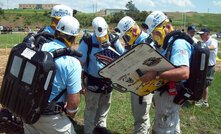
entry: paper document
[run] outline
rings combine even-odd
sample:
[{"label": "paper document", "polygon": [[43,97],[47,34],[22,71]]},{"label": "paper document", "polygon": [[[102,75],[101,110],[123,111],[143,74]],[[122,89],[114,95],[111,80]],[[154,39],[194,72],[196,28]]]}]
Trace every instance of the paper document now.
[{"label": "paper document", "polygon": [[99,74],[104,77],[109,79],[113,82],[112,86],[116,89],[121,90],[119,91],[125,92],[129,91],[134,93],[140,96],[143,96],[148,94],[159,88],[164,85],[169,81],[161,79],[156,79],[149,82],[145,82],[145,83],[140,80],[139,81],[139,76],[136,70],[140,70],[141,72],[153,70],[154,71],[162,71],[171,69],[175,68],[174,66],[159,53],[153,48],[149,45],[144,43],[138,45],[129,51],[122,55],[117,59],[109,64],[99,71]]}]

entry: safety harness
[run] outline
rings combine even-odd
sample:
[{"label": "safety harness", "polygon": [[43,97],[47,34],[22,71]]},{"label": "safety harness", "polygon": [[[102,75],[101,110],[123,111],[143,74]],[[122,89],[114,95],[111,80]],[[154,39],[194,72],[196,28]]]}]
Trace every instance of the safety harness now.
[{"label": "safety harness", "polygon": [[[111,92],[112,91],[111,82],[109,79],[103,78],[96,78],[90,75],[86,72],[84,70],[84,76],[87,82],[86,86],[95,86],[96,88],[97,89],[93,90],[89,88],[87,89],[89,90],[96,93],[102,93],[106,94]],[[85,64],[88,69],[89,65],[89,57],[93,48],[93,47],[98,48],[102,47],[104,48],[108,48],[106,47],[110,46],[114,49],[117,50],[115,46],[115,42],[119,39],[119,36],[117,34],[111,33],[108,34],[109,38],[109,42],[107,42],[104,44],[102,44],[102,46],[98,44],[92,43],[92,37],[90,33],[85,33],[80,41],[80,44],[83,41],[87,44],[88,48],[86,62]]]}]

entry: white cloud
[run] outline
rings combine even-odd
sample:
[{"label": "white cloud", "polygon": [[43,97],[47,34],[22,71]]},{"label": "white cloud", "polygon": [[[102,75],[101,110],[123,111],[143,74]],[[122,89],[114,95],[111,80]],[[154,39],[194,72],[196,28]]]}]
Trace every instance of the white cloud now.
[{"label": "white cloud", "polygon": [[180,7],[190,7],[194,8],[196,6],[193,4],[192,3],[190,0],[161,0],[162,3],[167,4],[172,4],[176,5]]},{"label": "white cloud", "polygon": [[155,6],[155,2],[154,4],[153,0],[136,0],[135,6],[138,5],[140,5],[150,7],[154,7]]},{"label": "white cloud", "polygon": [[212,1],[213,5],[217,6],[221,6],[221,1],[213,1],[213,3]]}]

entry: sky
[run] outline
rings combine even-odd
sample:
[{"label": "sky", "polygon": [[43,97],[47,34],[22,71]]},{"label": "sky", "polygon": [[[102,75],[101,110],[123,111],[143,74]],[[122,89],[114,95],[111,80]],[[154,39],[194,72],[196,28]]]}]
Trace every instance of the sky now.
[{"label": "sky", "polygon": [[[153,11],[158,10],[166,12],[176,12],[174,11],[183,12],[188,12],[192,11],[200,13],[221,13],[221,0],[133,0],[133,4],[134,3],[136,8],[141,11]],[[79,11],[87,13],[92,13],[105,9],[126,9],[125,5],[131,0],[0,0],[0,7],[4,9],[11,9],[18,8],[20,3],[21,4],[63,4],[68,6]]]}]

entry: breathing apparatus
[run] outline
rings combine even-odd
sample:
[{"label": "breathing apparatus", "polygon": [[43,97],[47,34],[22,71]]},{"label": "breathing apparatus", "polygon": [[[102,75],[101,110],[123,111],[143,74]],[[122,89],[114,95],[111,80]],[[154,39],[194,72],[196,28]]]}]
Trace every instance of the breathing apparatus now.
[{"label": "breathing apparatus", "polygon": [[[165,29],[168,22],[170,22],[169,19],[167,19],[161,24],[160,25],[160,26],[155,27],[155,28],[152,32],[154,41],[158,43],[157,44],[161,45],[162,47],[165,38],[166,36]],[[173,30],[172,26],[169,32],[173,31]]]},{"label": "breathing apparatus", "polygon": [[108,42],[108,44],[110,44],[108,40],[109,39],[108,32],[108,25],[105,20],[104,18],[100,17],[95,17],[92,22],[92,26],[95,34],[96,36],[96,38],[100,44],[99,43],[100,47],[106,47]]},{"label": "breathing apparatus", "polygon": [[[165,29],[167,25],[170,21],[171,24],[171,22],[168,18],[163,12],[159,11],[155,11],[153,12],[146,18],[145,23],[144,25],[148,32],[153,34],[153,38],[155,42],[159,45],[163,45],[164,38],[166,37]],[[173,31],[172,25],[171,28],[169,32]]]},{"label": "breathing apparatus", "polygon": [[120,37],[124,37],[123,38],[126,44],[131,45],[133,45],[136,40],[139,36],[141,32],[140,28],[139,27],[136,23],[131,17],[127,16],[126,16],[120,20],[115,31],[120,33]]},{"label": "breathing apparatus", "polygon": [[128,45],[133,45],[135,41],[136,41],[139,36],[141,32],[141,31],[137,24],[134,25],[126,32],[125,33],[123,36],[124,40],[126,41]]},{"label": "breathing apparatus", "polygon": [[78,21],[78,20],[73,17],[69,16],[66,16],[62,17],[58,23],[58,25],[57,25],[55,33],[56,37],[57,38],[66,42],[69,48],[70,47],[71,47],[74,42],[75,44],[75,41],[79,33],[80,29],[80,25]]},{"label": "breathing apparatus", "polygon": [[56,27],[58,22],[60,19],[58,16],[54,16],[56,17],[52,18],[52,21],[50,26],[52,27]]}]

